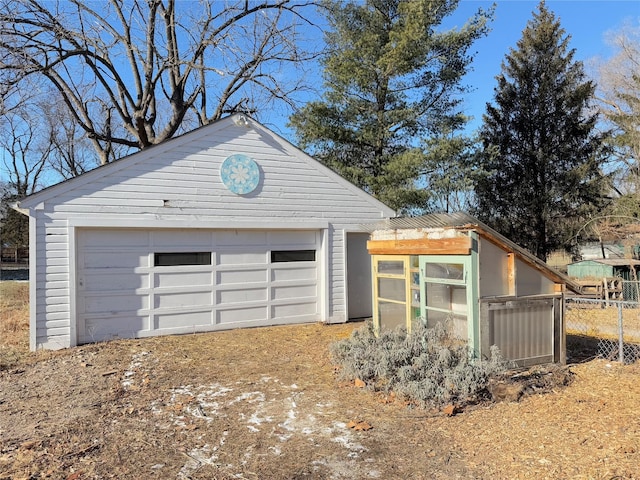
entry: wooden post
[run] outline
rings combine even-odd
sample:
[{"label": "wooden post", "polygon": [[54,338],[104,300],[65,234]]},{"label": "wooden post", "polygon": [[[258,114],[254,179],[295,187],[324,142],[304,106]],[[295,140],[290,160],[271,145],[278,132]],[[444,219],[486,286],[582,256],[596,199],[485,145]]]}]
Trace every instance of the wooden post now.
[{"label": "wooden post", "polygon": [[514,253],[507,253],[507,269],[508,291],[508,296],[517,296],[516,281],[516,258]]}]

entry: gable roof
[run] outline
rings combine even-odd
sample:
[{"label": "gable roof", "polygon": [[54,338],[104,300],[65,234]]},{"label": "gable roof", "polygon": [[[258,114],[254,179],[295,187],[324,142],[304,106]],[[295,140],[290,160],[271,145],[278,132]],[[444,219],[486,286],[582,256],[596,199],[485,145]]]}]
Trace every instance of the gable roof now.
[{"label": "gable roof", "polygon": [[512,252],[523,261],[556,283],[562,283],[576,293],[580,293],[582,288],[580,284],[558,271],[552,268],[540,259],[476,218],[464,212],[457,212],[448,214],[437,213],[416,217],[401,217],[391,218],[366,226],[370,232],[377,230],[414,229],[452,229],[460,231],[474,231],[500,247],[505,251]]},{"label": "gable roof", "polygon": [[237,113],[214,122],[129,155],[108,164],[100,166],[77,177],[66,180],[46,188],[29,196],[17,203],[14,208],[22,213],[28,214],[27,210],[36,206],[44,201],[53,199],[60,194],[90,183],[136,164],[155,158],[163,153],[176,149],[193,141],[205,137],[211,140],[212,147],[217,143],[216,134],[229,127],[237,128],[238,136],[248,129],[252,129],[259,134],[264,142],[306,163],[338,183],[342,184],[344,188],[381,211],[387,216],[395,216],[395,212],[390,208],[315,159],[282,137],[246,115]]}]

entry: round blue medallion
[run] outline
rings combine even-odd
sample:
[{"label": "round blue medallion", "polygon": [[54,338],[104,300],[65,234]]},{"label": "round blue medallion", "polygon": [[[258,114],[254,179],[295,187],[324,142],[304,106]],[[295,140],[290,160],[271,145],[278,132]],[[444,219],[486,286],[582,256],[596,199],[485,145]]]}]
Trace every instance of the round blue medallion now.
[{"label": "round blue medallion", "polygon": [[260,171],[256,162],[247,156],[242,154],[234,154],[225,159],[220,168],[220,176],[223,183],[230,191],[236,194],[242,195],[250,193],[257,187],[260,179]]}]

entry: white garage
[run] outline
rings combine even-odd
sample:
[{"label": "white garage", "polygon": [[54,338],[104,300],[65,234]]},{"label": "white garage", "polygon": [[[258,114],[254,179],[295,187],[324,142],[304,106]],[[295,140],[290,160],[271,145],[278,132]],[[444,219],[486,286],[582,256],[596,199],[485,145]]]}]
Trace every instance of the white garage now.
[{"label": "white garage", "polygon": [[235,115],[41,191],[20,202],[18,210],[30,216],[31,348],[61,348],[104,340],[319,321],[331,323],[371,315],[371,285],[369,257],[366,251],[367,234],[359,226],[393,215],[392,211],[255,121]]}]

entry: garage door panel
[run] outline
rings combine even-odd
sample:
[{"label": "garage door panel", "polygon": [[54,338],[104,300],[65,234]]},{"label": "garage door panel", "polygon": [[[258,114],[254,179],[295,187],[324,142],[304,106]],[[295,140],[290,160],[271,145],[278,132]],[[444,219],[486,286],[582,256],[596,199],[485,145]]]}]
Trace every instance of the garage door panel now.
[{"label": "garage door panel", "polygon": [[149,232],[142,230],[127,230],[125,234],[120,230],[99,229],[95,230],[83,230],[79,245],[84,248],[100,248],[100,246],[123,247],[147,247],[149,243]]},{"label": "garage door panel", "polygon": [[208,326],[212,324],[212,313],[211,310],[196,312],[180,312],[168,314],[155,314],[155,328],[163,330],[166,329],[203,326]]},{"label": "garage door panel", "polygon": [[120,268],[145,267],[149,267],[149,255],[133,252],[111,251],[111,252],[91,253],[83,254],[82,261],[84,269],[107,269]]},{"label": "garage door panel", "polygon": [[295,284],[297,285],[281,286],[276,286],[272,287],[272,299],[277,300],[292,299],[306,297],[315,298],[317,294],[317,286],[314,284],[305,285]]},{"label": "garage door panel", "polygon": [[267,256],[265,252],[255,251],[219,251],[217,254],[217,265],[236,265],[259,264],[267,264]]},{"label": "garage door panel", "polygon": [[226,271],[218,271],[216,276],[218,285],[242,284],[253,283],[267,283],[268,271],[265,267],[261,269],[237,269]]},{"label": "garage door panel", "polygon": [[216,247],[232,247],[240,245],[253,245],[262,246],[267,243],[267,232],[261,231],[253,231],[231,230],[229,231],[219,231],[215,232],[215,241]]},{"label": "garage door panel", "polygon": [[140,332],[148,329],[149,320],[147,316],[126,316],[106,317],[88,317],[85,321],[83,342],[89,342],[107,340],[117,338],[134,338],[138,336]]},{"label": "garage door panel", "polygon": [[190,230],[187,235],[184,230],[179,230],[175,231],[170,231],[154,232],[152,238],[152,243],[156,250],[175,251],[184,251],[190,249],[202,247],[210,250],[212,243],[212,235],[210,231],[202,230]]},{"label": "garage door panel", "polygon": [[90,314],[94,313],[119,312],[135,312],[135,311],[149,308],[149,296],[147,292],[136,294],[132,294],[128,292],[123,292],[119,294],[112,293],[108,295],[84,295],[84,302],[85,308],[84,313]]},{"label": "garage door panel", "polygon": [[281,246],[289,247],[291,246],[311,248],[315,247],[317,242],[316,237],[317,235],[315,231],[274,231],[269,233],[269,244],[274,247]]},{"label": "garage door panel", "polygon": [[292,304],[288,302],[281,305],[272,305],[271,310],[271,314],[273,318],[294,317],[309,316],[313,316],[317,315],[317,304],[314,298],[310,298],[308,302],[301,301],[300,303]]},{"label": "garage door panel", "polygon": [[218,304],[239,303],[243,303],[257,301],[268,301],[268,290],[266,286],[259,288],[251,288],[241,287],[234,289],[230,289],[218,290],[216,293],[216,299]]},{"label": "garage door panel", "polygon": [[194,291],[175,293],[156,293],[154,296],[154,308],[160,309],[165,308],[170,308],[183,307],[211,305],[211,290],[206,291]]},{"label": "garage door panel", "polygon": [[187,286],[206,286],[212,284],[212,271],[197,272],[170,272],[154,273],[154,283],[156,288],[163,288]]},{"label": "garage door panel", "polygon": [[307,266],[295,265],[294,264],[283,266],[280,265],[272,267],[271,276],[272,281],[278,282],[281,281],[288,281],[307,280],[311,279],[316,280],[317,276],[317,268],[315,264]]},{"label": "garage door panel", "polygon": [[268,306],[257,306],[253,307],[243,307],[235,309],[217,309],[216,323],[221,324],[231,324],[252,321],[259,321],[263,322],[268,320]]},{"label": "garage door panel", "polygon": [[147,274],[129,275],[130,269],[125,272],[123,271],[104,273],[99,273],[85,274],[81,284],[83,288],[89,291],[107,291],[116,290],[146,289],[150,288],[149,275]]}]

